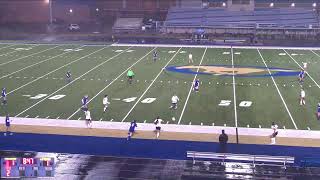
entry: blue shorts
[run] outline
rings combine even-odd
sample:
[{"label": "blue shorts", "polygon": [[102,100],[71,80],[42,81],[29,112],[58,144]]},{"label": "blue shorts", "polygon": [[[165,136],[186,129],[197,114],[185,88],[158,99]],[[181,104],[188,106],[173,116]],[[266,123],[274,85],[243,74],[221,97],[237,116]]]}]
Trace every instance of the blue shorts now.
[{"label": "blue shorts", "polygon": [[6,127],[10,127],[10,123],[8,122],[6,122]]}]

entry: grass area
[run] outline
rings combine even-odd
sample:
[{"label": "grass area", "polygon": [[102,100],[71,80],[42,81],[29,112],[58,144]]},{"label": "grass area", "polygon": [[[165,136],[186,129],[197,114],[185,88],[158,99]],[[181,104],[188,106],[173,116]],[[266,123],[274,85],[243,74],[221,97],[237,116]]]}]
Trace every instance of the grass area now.
[{"label": "grass area", "polygon": [[[126,122],[135,119],[139,122],[153,122],[156,116],[160,116],[166,123],[175,124],[209,125],[234,127],[269,128],[273,120],[282,128],[320,130],[320,124],[315,115],[317,105],[320,101],[318,97],[320,78],[319,66],[320,62],[320,51],[303,50],[224,48],[157,47],[126,47],[106,46],[54,45],[0,44],[0,81],[1,87],[6,87],[8,95],[8,104],[1,107],[1,117],[8,113],[12,116],[35,118],[70,119],[84,119],[84,113],[80,110],[82,97],[87,94],[90,100],[89,107],[94,121],[122,121]],[[299,105],[300,85],[297,79],[297,74],[300,70],[303,62],[308,62],[308,75],[302,85],[306,92],[306,106]],[[169,109],[172,94],[177,94],[180,99],[177,110]],[[102,99],[105,94],[109,95],[110,106],[108,112],[103,113]],[[136,73],[133,84],[127,84],[126,73],[130,68]],[[191,72],[179,72],[166,69],[170,67],[181,67],[190,65]],[[195,78],[199,79],[201,83],[199,92],[192,91],[192,83]],[[66,71],[71,71],[73,82],[67,83],[65,77]],[[155,49],[158,53],[158,60],[153,63],[152,54]],[[188,64],[188,53],[193,53],[194,63]],[[277,75],[277,73],[285,73],[289,75]],[[208,71],[210,74],[200,74]]]}]

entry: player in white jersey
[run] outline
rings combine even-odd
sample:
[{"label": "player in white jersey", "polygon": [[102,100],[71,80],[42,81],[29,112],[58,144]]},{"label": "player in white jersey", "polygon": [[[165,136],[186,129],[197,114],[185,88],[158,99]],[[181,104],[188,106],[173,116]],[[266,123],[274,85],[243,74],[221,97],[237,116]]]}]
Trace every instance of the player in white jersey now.
[{"label": "player in white jersey", "polygon": [[189,57],[189,64],[193,63],[193,56],[190,52]]},{"label": "player in white jersey", "polygon": [[172,105],[171,103],[170,109],[177,109],[177,104],[179,100],[178,96],[177,95],[173,95],[171,99]]},{"label": "player in white jersey", "polygon": [[306,95],[304,90],[302,89],[301,88],[300,97],[300,105],[305,105],[305,95]]},{"label": "player in white jersey", "polygon": [[156,134],[156,139],[158,139],[160,135],[161,128],[161,124],[163,120],[159,118],[159,115],[154,121],[155,126],[156,126],[155,130]]},{"label": "player in white jersey", "polygon": [[307,68],[307,62],[303,62],[303,67],[305,71]]},{"label": "player in white jersey", "polygon": [[105,95],[103,99],[103,103],[104,107],[103,111],[106,112],[108,108],[108,106],[110,103],[108,100],[108,95]]},{"label": "player in white jersey", "polygon": [[88,129],[89,128],[91,128],[92,127],[92,123],[91,114],[89,110],[85,111],[85,117]]}]

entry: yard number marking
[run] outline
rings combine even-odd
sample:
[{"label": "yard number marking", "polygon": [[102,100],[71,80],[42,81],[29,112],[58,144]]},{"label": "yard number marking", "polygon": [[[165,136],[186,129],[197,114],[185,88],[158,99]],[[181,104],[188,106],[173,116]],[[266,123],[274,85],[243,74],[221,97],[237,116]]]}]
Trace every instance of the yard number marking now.
[{"label": "yard number marking", "polygon": [[[239,107],[250,107],[252,105],[252,101],[242,101],[239,103]],[[219,104],[217,105],[222,106],[226,107],[230,105],[232,101],[230,100],[221,100]]]},{"label": "yard number marking", "polygon": [[[157,98],[146,98],[140,102],[144,104],[149,104],[154,102],[156,99]],[[131,98],[126,98],[121,101],[128,103],[133,102],[138,98],[136,97],[129,97]]]},{"label": "yard number marking", "polygon": [[[38,94],[38,95],[28,98],[30,99],[40,99],[45,97],[49,94]],[[54,100],[58,100],[66,96],[67,95],[55,95],[49,98],[47,99]]]}]

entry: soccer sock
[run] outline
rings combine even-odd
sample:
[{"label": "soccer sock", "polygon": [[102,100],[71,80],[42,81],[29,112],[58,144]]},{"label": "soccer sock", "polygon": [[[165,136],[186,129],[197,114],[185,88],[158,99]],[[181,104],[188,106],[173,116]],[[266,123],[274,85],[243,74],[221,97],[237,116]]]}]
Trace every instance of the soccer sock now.
[{"label": "soccer sock", "polygon": [[157,139],[159,137],[160,133],[161,132],[157,132]]}]

